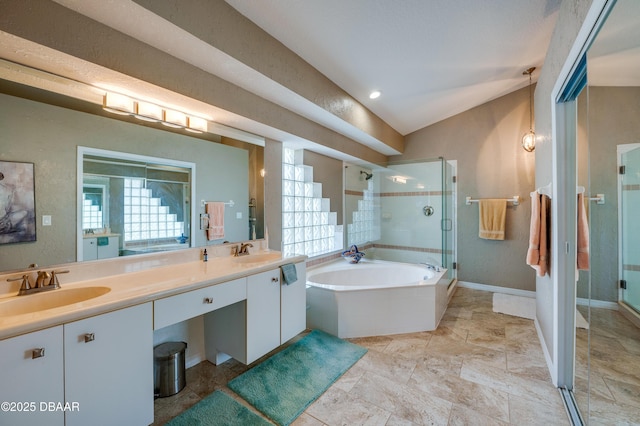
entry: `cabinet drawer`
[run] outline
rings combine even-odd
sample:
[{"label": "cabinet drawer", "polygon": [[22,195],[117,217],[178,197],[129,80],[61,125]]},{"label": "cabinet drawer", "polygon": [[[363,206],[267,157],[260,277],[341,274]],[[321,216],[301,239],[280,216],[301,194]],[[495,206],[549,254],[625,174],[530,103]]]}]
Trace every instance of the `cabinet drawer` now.
[{"label": "cabinet drawer", "polygon": [[162,328],[206,313],[246,299],[246,278],[243,278],[223,283],[154,301],[154,330]]}]

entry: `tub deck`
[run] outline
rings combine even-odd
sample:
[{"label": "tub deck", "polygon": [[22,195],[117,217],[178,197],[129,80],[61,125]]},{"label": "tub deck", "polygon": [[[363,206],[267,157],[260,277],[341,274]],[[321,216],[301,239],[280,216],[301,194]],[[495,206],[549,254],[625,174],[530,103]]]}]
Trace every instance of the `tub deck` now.
[{"label": "tub deck", "polygon": [[435,330],[445,312],[449,297],[447,291],[450,280],[445,278],[446,270],[434,272],[421,265],[375,260],[352,264],[340,259],[309,270],[307,276],[307,327],[317,328],[342,338],[362,337]]}]

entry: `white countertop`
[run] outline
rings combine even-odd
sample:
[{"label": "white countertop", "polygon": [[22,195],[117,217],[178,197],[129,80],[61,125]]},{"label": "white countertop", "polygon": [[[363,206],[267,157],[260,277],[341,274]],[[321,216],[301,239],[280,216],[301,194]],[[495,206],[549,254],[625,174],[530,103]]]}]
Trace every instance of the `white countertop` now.
[{"label": "white countertop", "polygon": [[93,279],[86,279],[65,283],[65,279],[69,275],[60,275],[61,290],[50,290],[54,292],[72,288],[102,286],[109,287],[111,291],[101,296],[81,302],[36,312],[2,317],[2,304],[15,297],[26,298],[32,295],[20,296],[11,295],[0,297],[0,339],[3,339],[38,330],[70,322],[162,298],[270,270],[288,263],[298,263],[306,260],[306,256],[298,256],[285,258],[279,257],[274,260],[255,263],[240,263],[231,256],[209,257],[208,262],[194,261],[169,265],[156,265],[138,271],[117,273]]}]

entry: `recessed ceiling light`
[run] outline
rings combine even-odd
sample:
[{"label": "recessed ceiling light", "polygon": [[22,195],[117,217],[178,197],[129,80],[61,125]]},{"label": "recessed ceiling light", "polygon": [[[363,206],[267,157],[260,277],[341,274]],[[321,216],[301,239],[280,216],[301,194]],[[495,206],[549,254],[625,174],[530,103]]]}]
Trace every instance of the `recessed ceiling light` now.
[{"label": "recessed ceiling light", "polygon": [[378,98],[381,94],[381,92],[379,91],[374,91],[370,93],[369,97],[370,99],[374,99]]}]

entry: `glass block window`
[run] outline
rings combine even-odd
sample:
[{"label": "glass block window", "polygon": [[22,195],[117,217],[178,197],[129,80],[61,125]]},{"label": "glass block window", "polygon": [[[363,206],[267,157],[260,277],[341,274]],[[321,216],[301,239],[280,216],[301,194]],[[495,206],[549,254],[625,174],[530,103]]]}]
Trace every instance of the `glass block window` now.
[{"label": "glass block window", "polygon": [[296,165],[296,151],[288,148],[283,148],[283,197],[282,201],[283,221],[283,255],[302,255],[315,256],[335,250],[335,231],[337,220],[337,214],[330,211],[329,199],[322,198],[322,185],[312,181],[313,168],[309,166]]},{"label": "glass block window", "polygon": [[180,237],[184,232],[184,222],[177,220],[177,215],[170,213],[168,206],[162,206],[159,198],[153,198],[151,189],[145,189],[145,179],[124,178],[124,241],[129,242],[145,240],[154,240]]},{"label": "glass block window", "polygon": [[360,244],[367,242],[380,240],[380,227],[379,220],[380,214],[378,204],[374,198],[374,185],[373,181],[368,181],[368,187],[363,192],[363,198],[357,201],[358,205],[357,210],[352,213],[351,223],[347,224],[347,245]]},{"label": "glass block window", "polygon": [[90,194],[83,194],[82,222],[82,229],[88,229],[103,228],[103,214],[100,205],[92,200]]}]

